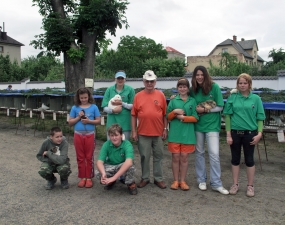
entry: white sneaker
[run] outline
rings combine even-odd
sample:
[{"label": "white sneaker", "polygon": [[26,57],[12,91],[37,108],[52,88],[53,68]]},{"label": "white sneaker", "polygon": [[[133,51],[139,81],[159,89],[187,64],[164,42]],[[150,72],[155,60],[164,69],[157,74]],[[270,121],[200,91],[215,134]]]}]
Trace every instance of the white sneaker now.
[{"label": "white sneaker", "polygon": [[207,190],[207,187],[205,182],[199,183],[199,186],[198,186],[200,190],[204,191]]},{"label": "white sneaker", "polygon": [[225,188],[221,186],[222,187],[218,187],[216,188],[212,187],[212,190],[220,192],[221,194],[228,195],[229,193],[229,191],[225,189]]}]

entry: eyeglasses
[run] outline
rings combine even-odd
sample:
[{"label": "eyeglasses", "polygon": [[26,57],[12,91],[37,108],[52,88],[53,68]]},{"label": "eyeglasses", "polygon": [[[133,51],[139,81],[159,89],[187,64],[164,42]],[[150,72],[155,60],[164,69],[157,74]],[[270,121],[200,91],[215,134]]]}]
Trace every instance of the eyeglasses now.
[{"label": "eyeglasses", "polygon": [[154,80],[146,80],[143,82],[148,83],[154,83],[156,81]]},{"label": "eyeglasses", "polygon": [[118,77],[115,79],[120,80],[124,80],[126,78],[122,77]]}]

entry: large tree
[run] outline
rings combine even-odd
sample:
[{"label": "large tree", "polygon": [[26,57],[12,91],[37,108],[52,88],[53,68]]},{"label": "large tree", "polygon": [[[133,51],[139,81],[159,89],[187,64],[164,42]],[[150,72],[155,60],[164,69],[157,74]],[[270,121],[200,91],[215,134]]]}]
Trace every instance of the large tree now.
[{"label": "large tree", "polygon": [[129,3],[127,0],[41,0],[33,0],[34,4],[39,7],[39,12],[43,17],[42,21],[44,33],[36,36],[37,40],[30,42],[35,48],[46,49],[45,53],[49,54],[58,55],[62,52],[64,56],[65,78],[66,92],[73,92],[80,87],[83,87],[85,83],[85,78],[93,78],[94,74],[94,66],[95,52],[99,52],[99,44],[106,42],[106,31],[110,32],[110,34],[115,36],[117,27],[122,28],[123,24],[128,27],[127,19],[124,15]]}]

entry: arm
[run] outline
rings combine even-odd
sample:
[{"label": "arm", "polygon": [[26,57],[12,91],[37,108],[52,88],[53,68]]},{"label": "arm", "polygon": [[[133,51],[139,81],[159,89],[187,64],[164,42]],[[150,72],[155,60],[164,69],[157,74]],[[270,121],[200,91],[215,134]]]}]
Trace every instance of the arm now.
[{"label": "arm", "polygon": [[209,110],[209,112],[221,112],[223,109],[223,107],[219,106],[217,106]]},{"label": "arm", "polygon": [[104,184],[105,184],[105,181],[107,177],[106,178],[106,174],[104,166],[104,162],[102,160],[98,160],[96,164],[98,169],[101,174],[101,183]]},{"label": "arm", "polygon": [[225,115],[225,119],[226,133],[226,139],[228,144],[231,145],[233,142],[231,134],[231,119],[230,115]]},{"label": "arm", "polygon": [[78,114],[78,116],[76,116],[74,110],[73,112],[73,107],[70,113],[71,114],[72,114],[77,117],[72,117],[71,115],[68,122],[70,126],[72,126],[81,120],[81,116],[85,115],[84,114],[83,110],[82,112],[81,110]]},{"label": "arm", "polygon": [[100,125],[101,123],[101,117],[99,116],[100,117],[95,117],[94,120],[90,120],[88,117],[85,119],[81,119],[81,122],[84,124],[89,124],[87,123],[95,125]]},{"label": "arm", "polygon": [[108,184],[115,181],[129,169],[133,164],[133,160],[131,158],[127,158],[119,170],[113,177],[107,178],[104,180],[105,184]]},{"label": "arm", "polygon": [[180,115],[175,116],[178,117],[176,118],[182,121],[180,122],[184,122],[191,123],[189,122],[193,123],[196,123],[198,120],[193,116],[188,116]]},{"label": "arm", "polygon": [[131,120],[132,132],[132,136],[133,140],[138,141],[137,126],[137,118],[136,116],[132,116]]},{"label": "arm", "polygon": [[263,123],[263,121],[261,120],[257,120],[258,129],[258,133],[257,135],[253,137],[253,141],[249,143],[251,144],[249,145],[255,145],[259,142],[262,137]]},{"label": "arm", "polygon": [[124,102],[122,104],[123,107],[129,110],[131,110],[133,106],[133,104],[129,104]]},{"label": "arm", "polygon": [[36,156],[37,159],[42,162],[48,162],[50,161],[48,157],[45,157],[44,152],[48,150],[46,147],[45,142],[43,142],[40,149],[39,150]]},{"label": "arm", "polygon": [[168,128],[168,122],[166,116],[163,117],[164,128],[162,136],[162,138],[164,141],[167,137],[168,133],[167,126]]}]

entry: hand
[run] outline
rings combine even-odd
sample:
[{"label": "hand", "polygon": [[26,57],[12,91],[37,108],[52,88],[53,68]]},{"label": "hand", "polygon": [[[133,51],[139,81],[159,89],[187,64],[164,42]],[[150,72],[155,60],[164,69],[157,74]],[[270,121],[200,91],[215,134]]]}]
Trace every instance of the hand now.
[{"label": "hand", "polygon": [[174,109],[173,112],[178,115],[182,115],[185,114],[184,110],[182,109]]},{"label": "hand", "polygon": [[116,107],[111,111],[114,113],[120,113],[122,110],[122,106],[121,105]]},{"label": "hand", "polygon": [[81,118],[81,122],[84,124],[90,123],[89,122],[89,118],[87,116],[85,119]]},{"label": "hand", "polygon": [[116,100],[115,101],[111,101],[112,105],[116,106],[121,105],[122,105],[122,101]]},{"label": "hand", "polygon": [[167,139],[168,133],[167,129],[164,129],[162,136],[163,141],[164,140]]},{"label": "hand", "polygon": [[43,156],[46,156],[47,152],[48,151],[44,151],[43,154]]},{"label": "hand", "polygon": [[227,136],[226,139],[228,145],[232,145],[233,143],[232,137],[231,136]]},{"label": "hand", "polygon": [[197,113],[199,114],[203,114],[205,111],[206,110],[202,107],[198,105],[196,108]]},{"label": "hand", "polygon": [[175,95],[171,95],[170,97],[170,101],[171,100],[177,96]]},{"label": "hand", "polygon": [[176,118],[180,120],[183,120],[184,119],[184,115],[176,115]]},{"label": "hand", "polygon": [[86,114],[81,110],[78,114],[80,118]]},{"label": "hand", "polygon": [[132,137],[134,141],[138,141],[138,138],[137,131],[132,131]]},{"label": "hand", "polygon": [[115,179],[117,178],[112,177],[104,179],[106,185],[108,185],[108,184],[113,182],[117,180]]},{"label": "hand", "polygon": [[254,136],[252,140],[252,142],[250,142],[250,145],[256,145],[258,143],[262,136],[262,134],[257,134],[259,135]]}]

